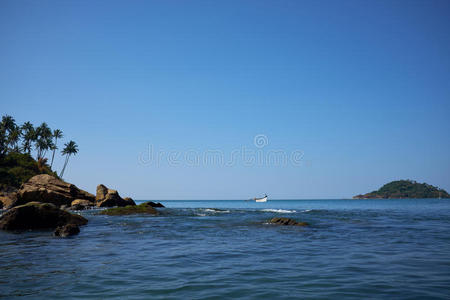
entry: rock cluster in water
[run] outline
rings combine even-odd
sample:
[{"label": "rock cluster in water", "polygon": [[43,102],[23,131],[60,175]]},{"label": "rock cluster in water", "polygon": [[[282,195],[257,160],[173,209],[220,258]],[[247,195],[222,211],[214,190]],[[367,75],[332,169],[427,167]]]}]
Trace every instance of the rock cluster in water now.
[{"label": "rock cluster in water", "polygon": [[[108,188],[102,184],[98,185],[95,196],[85,191],[80,189],[74,185],[47,174],[41,174],[33,177],[21,186],[19,190],[0,196],[0,209],[8,209],[0,218],[0,229],[7,230],[50,229],[56,229],[53,235],[64,237],[80,233],[78,226],[87,224],[87,220],[83,217],[66,211],[66,209],[75,210],[82,210],[94,207],[126,207],[128,208],[136,206],[135,202],[130,198],[122,198],[117,191]],[[153,213],[155,210],[152,205],[147,204],[148,213]],[[152,203],[157,207],[164,207],[159,203]],[[144,206],[138,208],[143,210]]]},{"label": "rock cluster in water", "polygon": [[44,203],[52,203],[58,207],[69,208],[73,210],[80,210],[95,206],[100,207],[108,207],[134,205],[136,204],[130,197],[122,198],[116,190],[110,189],[102,184],[98,185],[95,196],[85,191],[80,189],[74,185],[47,174],[41,174],[33,177],[28,181],[22,185],[18,191],[4,195],[0,197],[0,208],[8,209],[17,206],[25,204],[32,201],[36,201]]},{"label": "rock cluster in water", "polygon": [[101,184],[97,186],[95,201],[96,202],[96,206],[101,207],[112,207],[116,206],[121,207],[131,205],[136,205],[134,201],[130,198],[129,197],[125,198],[120,197],[117,191],[116,190],[108,189],[105,185]]}]

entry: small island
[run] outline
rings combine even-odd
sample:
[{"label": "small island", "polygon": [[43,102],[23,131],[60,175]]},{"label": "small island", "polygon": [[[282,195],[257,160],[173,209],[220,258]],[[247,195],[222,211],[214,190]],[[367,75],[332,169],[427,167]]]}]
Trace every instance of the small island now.
[{"label": "small island", "polygon": [[398,199],[407,198],[450,198],[450,195],[444,190],[426,183],[419,183],[415,181],[411,180],[399,180],[397,181],[393,181],[381,187],[379,190],[364,194],[357,195],[352,198],[355,199],[385,199],[394,198]]}]

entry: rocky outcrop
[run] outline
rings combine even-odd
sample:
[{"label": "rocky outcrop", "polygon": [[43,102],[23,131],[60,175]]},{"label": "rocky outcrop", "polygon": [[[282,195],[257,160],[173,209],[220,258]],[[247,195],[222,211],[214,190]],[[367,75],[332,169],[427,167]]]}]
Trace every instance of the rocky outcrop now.
[{"label": "rocky outcrop", "polygon": [[0,217],[0,229],[7,230],[15,230],[38,229],[54,228],[70,224],[74,224],[79,226],[87,224],[88,220],[81,216],[80,215],[72,214],[66,211],[60,209],[51,203],[29,202],[29,203],[11,208]]},{"label": "rocky outcrop", "polygon": [[88,200],[82,199],[77,199],[71,202],[70,210],[84,210],[92,207],[96,205],[92,202]]},{"label": "rocky outcrop", "polygon": [[121,207],[111,208],[103,211],[99,214],[105,215],[116,216],[121,215],[142,214],[151,214],[155,215],[159,213],[158,212],[152,205],[147,202],[139,205]]},{"label": "rocky outcrop", "polygon": [[62,237],[66,237],[74,235],[77,235],[80,231],[79,226],[74,224],[66,224],[68,225],[61,226],[56,228],[56,229],[54,232],[54,236]]},{"label": "rocky outcrop", "polygon": [[135,201],[131,198],[130,197],[126,197],[122,199],[127,202],[127,206],[130,205],[136,205]]},{"label": "rocky outcrop", "polygon": [[309,224],[305,222],[298,222],[294,220],[289,218],[279,217],[275,217],[270,220],[269,223],[286,226],[308,226]]},{"label": "rocky outcrop", "polygon": [[121,207],[128,206],[132,206],[136,205],[134,201],[130,198],[126,198],[124,199],[120,196],[116,190],[108,189],[105,185],[101,184],[97,186],[95,201],[95,202],[98,207],[112,207],[116,206]]},{"label": "rocky outcrop", "polygon": [[70,206],[72,202],[77,199],[85,199],[93,202],[96,198],[91,194],[78,188],[74,185],[63,181],[55,177],[45,174],[33,176],[28,182],[23,184],[17,193],[17,200],[13,206],[20,205],[33,201],[36,201],[46,203],[51,203],[57,206],[66,205]]}]

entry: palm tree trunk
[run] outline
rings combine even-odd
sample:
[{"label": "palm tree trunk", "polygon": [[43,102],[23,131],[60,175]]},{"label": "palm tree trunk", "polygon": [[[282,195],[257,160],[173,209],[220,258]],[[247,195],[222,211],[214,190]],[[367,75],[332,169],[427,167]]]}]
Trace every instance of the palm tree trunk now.
[{"label": "palm tree trunk", "polygon": [[57,142],[57,138],[55,138],[55,146],[54,144],[55,148],[53,151],[52,158],[51,162],[50,169],[52,169],[53,161],[54,161],[54,157],[56,149]]},{"label": "palm tree trunk", "polygon": [[66,159],[62,170],[59,177],[62,178],[63,175],[69,159],[70,155],[66,155]]},{"label": "palm tree trunk", "polygon": [[50,169],[52,169],[53,161],[54,161],[54,157],[56,149],[53,150],[52,158],[51,162]]},{"label": "palm tree trunk", "polygon": [[54,161],[54,157],[56,149],[53,150],[52,158],[51,162],[50,169],[52,169],[53,161]]}]

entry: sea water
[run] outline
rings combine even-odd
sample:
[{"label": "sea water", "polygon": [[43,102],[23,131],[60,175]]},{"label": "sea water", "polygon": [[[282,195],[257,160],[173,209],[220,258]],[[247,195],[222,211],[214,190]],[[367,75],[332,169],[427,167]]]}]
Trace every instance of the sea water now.
[{"label": "sea water", "polygon": [[[52,237],[50,231],[0,232],[0,297],[8,299],[19,298],[48,299],[68,298],[75,299],[201,299],[213,298],[258,299],[318,298],[323,299],[450,299],[450,200],[430,199],[394,200],[294,200],[259,203],[247,201],[161,201],[166,207],[158,215],[104,216],[93,210],[78,212],[89,219],[89,224],[82,227],[80,235],[64,239]],[[267,223],[272,217],[287,217],[310,223],[308,227],[277,226]]]}]

